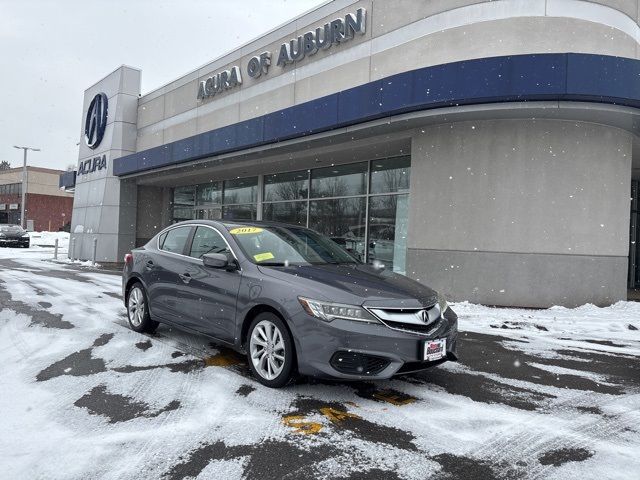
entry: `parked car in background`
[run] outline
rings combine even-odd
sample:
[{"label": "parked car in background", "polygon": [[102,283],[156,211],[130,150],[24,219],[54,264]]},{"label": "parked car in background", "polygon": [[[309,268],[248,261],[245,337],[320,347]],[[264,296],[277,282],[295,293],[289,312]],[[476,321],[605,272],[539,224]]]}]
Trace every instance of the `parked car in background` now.
[{"label": "parked car in background", "polygon": [[[369,226],[369,248],[368,259],[369,263],[380,262],[389,268],[393,265],[395,241],[395,225],[387,224],[378,224]],[[366,226],[361,225],[351,227],[341,236],[337,236],[331,237],[332,240],[361,260],[364,259]]]},{"label": "parked car in background", "polygon": [[346,379],[385,379],[395,375],[424,369],[442,362],[456,359],[457,317],[441,295],[420,283],[382,268],[364,264],[327,237],[306,228],[276,223],[201,220],[178,223],[162,231],[144,246],[126,255],[122,281],[123,295],[131,328],[139,332],[153,332],[160,322],[207,335],[247,354],[249,366],[259,382],[271,387],[282,387],[296,374]]},{"label": "parked car in background", "polygon": [[0,247],[10,247],[8,246],[28,248],[30,247],[30,238],[28,233],[19,225],[7,224],[9,225],[0,225]]}]

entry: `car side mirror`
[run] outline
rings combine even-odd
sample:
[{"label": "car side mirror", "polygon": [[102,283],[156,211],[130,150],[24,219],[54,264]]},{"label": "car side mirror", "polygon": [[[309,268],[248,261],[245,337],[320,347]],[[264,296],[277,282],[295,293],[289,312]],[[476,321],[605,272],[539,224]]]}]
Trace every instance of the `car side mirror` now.
[{"label": "car side mirror", "polygon": [[210,253],[202,256],[202,260],[205,267],[216,268],[220,269],[225,268],[229,265],[229,259],[226,254],[218,253]]},{"label": "car side mirror", "polygon": [[205,267],[220,269],[225,269],[228,271],[238,270],[239,266],[236,259],[229,254],[219,253],[210,253],[202,256],[202,260]]}]

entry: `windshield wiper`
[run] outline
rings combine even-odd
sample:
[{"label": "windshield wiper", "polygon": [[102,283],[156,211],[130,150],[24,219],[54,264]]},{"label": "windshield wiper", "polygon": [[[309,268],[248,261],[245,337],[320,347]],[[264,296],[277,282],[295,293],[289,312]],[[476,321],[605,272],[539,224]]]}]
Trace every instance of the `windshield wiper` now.
[{"label": "windshield wiper", "polygon": [[256,264],[260,266],[285,266],[285,263],[283,262],[260,262]]}]

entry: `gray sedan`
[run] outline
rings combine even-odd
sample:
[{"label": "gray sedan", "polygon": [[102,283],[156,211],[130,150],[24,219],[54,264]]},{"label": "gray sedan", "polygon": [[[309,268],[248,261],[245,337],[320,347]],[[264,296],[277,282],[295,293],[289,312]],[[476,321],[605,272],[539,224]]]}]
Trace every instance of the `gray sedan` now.
[{"label": "gray sedan", "polygon": [[126,255],[123,276],[123,295],[131,328],[139,332],[153,332],[160,322],[206,335],[247,355],[249,365],[258,381],[270,387],[284,387],[296,374],[343,379],[385,379],[395,375],[420,370],[456,358],[457,317],[442,296],[424,285],[379,266],[366,265],[326,237],[303,227],[261,222],[190,221],[175,224],[159,233],[146,245]]}]

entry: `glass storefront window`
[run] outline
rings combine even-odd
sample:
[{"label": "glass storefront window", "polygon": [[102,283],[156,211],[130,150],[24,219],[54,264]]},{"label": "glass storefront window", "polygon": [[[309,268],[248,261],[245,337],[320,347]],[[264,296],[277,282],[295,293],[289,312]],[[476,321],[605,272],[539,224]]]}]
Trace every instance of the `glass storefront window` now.
[{"label": "glass storefront window", "polygon": [[[329,237],[361,259],[371,263],[380,262],[393,271],[405,273],[408,212],[410,173],[410,156],[396,157],[308,170],[265,175],[261,219],[312,228]],[[243,221],[256,220],[258,208],[258,177],[249,177],[176,188],[174,192],[173,221],[189,220],[193,218],[215,220],[219,219]],[[367,219],[367,201],[369,214]]]},{"label": "glass storefront window", "polygon": [[309,174],[308,171],[301,171],[271,175],[265,175],[264,180],[264,201],[281,201],[307,199],[308,195]]},{"label": "glass storefront window", "polygon": [[175,187],[173,194],[173,223],[193,219],[193,207],[195,204],[196,186],[187,186],[185,187]]},{"label": "glass storefront window", "polygon": [[186,220],[189,220],[193,219],[193,208],[191,207],[178,206],[174,206],[173,211],[173,221],[174,223]]},{"label": "glass storefront window", "polygon": [[223,203],[226,205],[232,204],[255,203],[257,202],[257,193],[258,177],[251,177],[224,181],[224,198]]},{"label": "glass storefront window", "polygon": [[200,209],[196,209],[196,214],[194,218],[204,220],[218,220],[222,218],[222,206],[214,206],[216,207],[211,207]]},{"label": "glass storefront window", "polygon": [[326,200],[315,200],[310,202],[310,210],[309,227],[327,236],[360,259],[364,261],[364,236],[366,225],[366,198],[362,197],[349,198]]},{"label": "glass storefront window", "polygon": [[174,205],[193,206],[195,201],[195,186],[187,186],[185,187],[178,187],[174,189]]},{"label": "glass storefront window", "polygon": [[256,220],[257,207],[256,204],[246,204],[244,205],[236,205],[224,206],[222,210],[222,218],[226,220]]},{"label": "glass storefront window", "polygon": [[405,274],[408,215],[408,195],[385,195],[370,197],[369,212],[368,263],[379,262],[396,272]]},{"label": "glass storefront window", "polygon": [[210,183],[198,185],[196,191],[196,205],[222,204],[222,182],[210,182]]},{"label": "glass storefront window", "polygon": [[377,193],[384,193],[409,191],[410,167],[411,158],[408,156],[372,161],[371,168],[371,182],[370,191],[372,194]]},{"label": "glass storefront window", "polygon": [[295,202],[289,202],[267,203],[263,204],[263,219],[269,221],[281,222],[301,226],[306,226],[307,222],[307,201],[297,201]]},{"label": "glass storefront window", "polygon": [[367,183],[368,161],[359,163],[335,166],[312,170],[311,193],[311,197],[316,198],[338,197],[367,194]]}]

